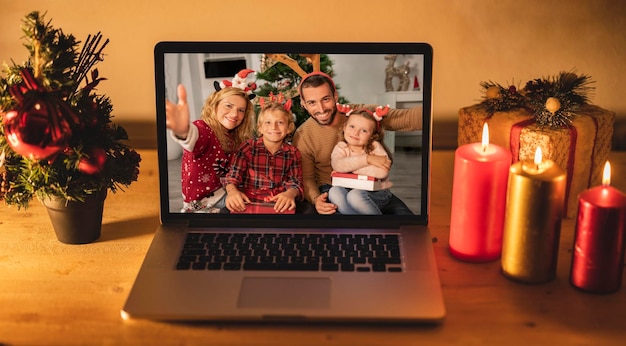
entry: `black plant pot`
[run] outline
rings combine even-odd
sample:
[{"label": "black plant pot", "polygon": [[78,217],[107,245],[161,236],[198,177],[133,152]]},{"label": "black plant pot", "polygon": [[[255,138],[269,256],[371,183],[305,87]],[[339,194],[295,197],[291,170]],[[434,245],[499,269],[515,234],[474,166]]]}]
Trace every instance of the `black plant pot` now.
[{"label": "black plant pot", "polygon": [[95,194],[87,196],[84,202],[68,201],[61,198],[54,198],[46,199],[42,202],[46,208],[58,240],[63,243],[68,244],[85,244],[93,242],[100,238],[104,203],[108,191],[105,189]]}]

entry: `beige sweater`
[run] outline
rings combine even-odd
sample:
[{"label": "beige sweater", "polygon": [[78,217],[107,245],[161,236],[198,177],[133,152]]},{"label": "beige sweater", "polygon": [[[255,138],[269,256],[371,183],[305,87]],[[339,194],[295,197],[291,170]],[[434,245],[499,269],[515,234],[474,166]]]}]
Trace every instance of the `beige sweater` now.
[{"label": "beige sweater", "polygon": [[[302,157],[303,176],[305,196],[311,203],[320,194],[319,186],[331,183],[331,154],[334,147],[337,143],[346,118],[343,113],[337,113],[338,121],[333,125],[320,125],[312,118],[307,119],[295,132],[293,144],[300,150]],[[422,121],[422,106],[408,109],[391,109],[382,121],[383,129],[395,131],[412,131],[421,129]],[[350,105],[353,109],[365,107],[374,110],[377,105]]]}]

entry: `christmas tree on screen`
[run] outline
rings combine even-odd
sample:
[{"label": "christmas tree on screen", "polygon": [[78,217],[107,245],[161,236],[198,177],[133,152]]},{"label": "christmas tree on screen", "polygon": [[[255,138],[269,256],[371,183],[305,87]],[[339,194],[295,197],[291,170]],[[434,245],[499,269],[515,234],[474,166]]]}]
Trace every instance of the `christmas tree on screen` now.
[{"label": "christmas tree on screen", "polygon": [[[291,110],[296,117],[296,126],[301,125],[304,121],[308,119],[309,115],[305,109],[301,107],[300,98],[298,94],[298,86],[302,79],[299,73],[289,66],[271,58],[268,54],[261,55],[261,69],[257,74],[257,79],[265,81],[268,83],[259,83],[260,87],[256,90],[256,94],[261,97],[269,97],[270,94],[277,95],[281,93],[287,98],[292,98],[292,103]],[[313,72],[314,68],[310,57],[297,54],[285,54],[290,58],[296,61],[299,66],[307,73]],[[333,62],[326,54],[320,54],[320,71],[334,78]],[[339,103],[349,103],[346,99],[340,96]],[[340,86],[336,85],[338,91]]]}]

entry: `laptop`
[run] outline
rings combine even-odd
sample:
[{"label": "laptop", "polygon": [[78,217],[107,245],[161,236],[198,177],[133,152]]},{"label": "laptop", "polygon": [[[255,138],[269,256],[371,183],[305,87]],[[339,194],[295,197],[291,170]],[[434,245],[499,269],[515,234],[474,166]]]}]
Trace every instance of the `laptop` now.
[{"label": "laptop", "polygon": [[[161,223],[156,232],[121,313],[122,317],[165,321],[302,322],[437,323],[444,319],[445,309],[428,223],[430,180],[432,81],[432,47],[424,43],[234,42],[159,42],[154,49]],[[215,81],[229,80],[241,69],[265,71],[280,63],[270,59],[281,53],[298,61],[298,56],[321,55],[322,68],[330,66],[341,100],[356,104],[372,104],[391,103],[392,108],[423,107],[422,131],[386,133],[385,142],[394,153],[394,164],[391,169],[392,191],[411,211],[406,215],[319,215],[315,213],[182,213],[180,145],[173,141],[165,125],[165,99],[177,102],[176,85],[182,84],[186,86],[192,118],[200,112],[204,100],[213,92]],[[298,83],[283,79],[270,81],[285,88]],[[256,79],[257,87],[271,82]]]}]

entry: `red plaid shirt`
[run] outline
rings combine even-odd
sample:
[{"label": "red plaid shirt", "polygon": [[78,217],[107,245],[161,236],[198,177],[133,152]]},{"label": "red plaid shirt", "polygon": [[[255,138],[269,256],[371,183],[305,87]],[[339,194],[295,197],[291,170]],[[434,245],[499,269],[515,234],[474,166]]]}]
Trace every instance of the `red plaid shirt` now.
[{"label": "red plaid shirt", "polygon": [[302,200],[303,192],[301,154],[295,146],[284,142],[280,150],[272,154],[264,146],[262,138],[245,141],[234,156],[230,170],[226,177],[226,184],[234,184],[253,201],[263,201],[290,188],[298,189],[298,200]]}]

